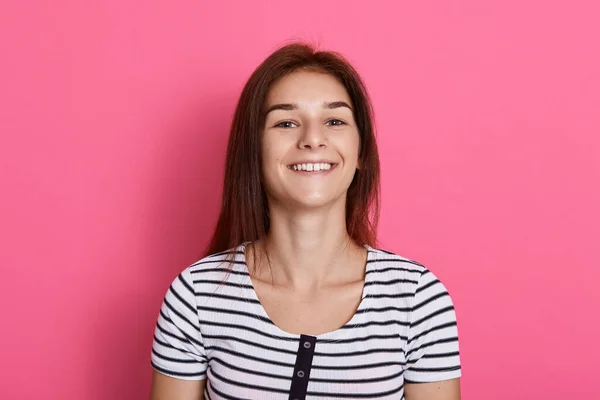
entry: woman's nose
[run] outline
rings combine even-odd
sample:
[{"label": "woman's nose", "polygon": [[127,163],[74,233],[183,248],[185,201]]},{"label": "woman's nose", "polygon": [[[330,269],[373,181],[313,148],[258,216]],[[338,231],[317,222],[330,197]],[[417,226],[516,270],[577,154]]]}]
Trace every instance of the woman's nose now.
[{"label": "woman's nose", "polygon": [[324,130],[324,127],[317,123],[304,125],[304,129],[299,141],[299,148],[310,148],[327,147],[327,141]]}]

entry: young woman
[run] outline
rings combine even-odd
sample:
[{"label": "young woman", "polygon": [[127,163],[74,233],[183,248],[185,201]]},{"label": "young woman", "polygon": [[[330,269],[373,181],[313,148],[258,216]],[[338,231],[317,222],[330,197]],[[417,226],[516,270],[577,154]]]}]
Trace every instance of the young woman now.
[{"label": "young woman", "polygon": [[418,263],[376,247],[376,226],[379,202],[379,163],[368,95],[357,73],[339,54],[316,51],[306,44],[291,44],[273,53],[255,70],[243,90],[233,120],[227,152],[222,207],[212,241],[203,258],[183,271],[173,282],[164,299],[155,332],[152,354],[153,377],[152,400],[243,399],[361,399],[459,400],[459,378],[461,374],[455,312],[446,288],[428,269]]}]

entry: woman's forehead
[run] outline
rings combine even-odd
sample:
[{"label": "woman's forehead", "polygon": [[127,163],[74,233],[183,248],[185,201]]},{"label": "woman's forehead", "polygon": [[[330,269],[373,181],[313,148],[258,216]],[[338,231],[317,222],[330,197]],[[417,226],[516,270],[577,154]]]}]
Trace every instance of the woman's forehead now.
[{"label": "woman's forehead", "polygon": [[329,103],[343,101],[350,104],[350,98],[344,86],[336,78],[331,75],[323,73],[308,71],[295,71],[281,78],[272,85],[268,93],[266,100],[266,106],[269,107],[275,104],[290,104],[315,103]]}]

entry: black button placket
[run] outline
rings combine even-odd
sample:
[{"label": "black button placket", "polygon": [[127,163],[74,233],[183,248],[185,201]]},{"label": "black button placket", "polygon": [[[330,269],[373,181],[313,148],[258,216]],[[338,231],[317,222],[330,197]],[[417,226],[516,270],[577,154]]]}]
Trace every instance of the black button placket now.
[{"label": "black button placket", "polygon": [[316,341],[316,337],[307,335],[301,335],[291,384],[289,400],[304,400],[306,396],[308,384],[312,363]]}]

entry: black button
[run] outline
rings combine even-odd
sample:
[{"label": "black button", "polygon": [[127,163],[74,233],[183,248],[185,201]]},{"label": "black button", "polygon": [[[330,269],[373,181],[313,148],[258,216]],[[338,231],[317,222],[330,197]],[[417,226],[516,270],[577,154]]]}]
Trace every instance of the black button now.
[{"label": "black button", "polygon": [[301,371],[298,371],[296,375],[300,378],[303,378],[305,375],[304,371],[300,370]]},{"label": "black button", "polygon": [[309,349],[311,347],[311,343],[307,341],[303,343],[303,345],[305,349]]}]

